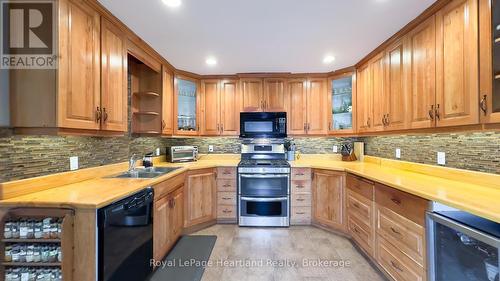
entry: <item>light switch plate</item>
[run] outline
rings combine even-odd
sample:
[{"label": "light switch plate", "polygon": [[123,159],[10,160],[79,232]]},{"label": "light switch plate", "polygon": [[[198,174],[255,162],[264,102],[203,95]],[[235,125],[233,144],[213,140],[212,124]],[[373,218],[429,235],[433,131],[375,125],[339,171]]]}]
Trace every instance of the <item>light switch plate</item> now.
[{"label": "light switch plate", "polygon": [[445,165],[446,163],[445,152],[437,152],[437,164],[440,165]]},{"label": "light switch plate", "polygon": [[76,156],[72,156],[74,157],[70,157],[70,170],[77,170],[79,168],[78,161],[78,157]]},{"label": "light switch plate", "polygon": [[338,146],[337,145],[333,145],[333,153],[338,153]]},{"label": "light switch plate", "polygon": [[395,156],[397,159],[401,159],[401,149],[399,148],[397,148],[395,152]]},{"label": "light switch plate", "polygon": [[213,145],[209,145],[208,147],[208,151],[211,152],[215,151],[214,150],[214,146]]}]

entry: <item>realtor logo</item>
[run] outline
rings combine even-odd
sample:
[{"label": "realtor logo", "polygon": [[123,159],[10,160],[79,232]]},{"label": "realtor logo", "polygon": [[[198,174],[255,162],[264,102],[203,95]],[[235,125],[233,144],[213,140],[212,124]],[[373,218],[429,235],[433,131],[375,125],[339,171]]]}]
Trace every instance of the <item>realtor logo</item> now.
[{"label": "realtor logo", "polygon": [[56,4],[55,0],[50,1],[34,0],[29,1],[23,0],[0,0],[0,12],[2,19],[0,33],[1,37],[0,52],[0,68],[5,69],[55,69],[57,66],[56,37],[57,31]]}]

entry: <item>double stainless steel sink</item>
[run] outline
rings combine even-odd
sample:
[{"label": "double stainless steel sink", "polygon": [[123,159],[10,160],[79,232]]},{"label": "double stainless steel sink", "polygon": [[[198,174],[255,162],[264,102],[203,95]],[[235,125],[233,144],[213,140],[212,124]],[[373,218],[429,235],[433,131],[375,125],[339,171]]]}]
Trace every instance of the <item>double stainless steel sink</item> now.
[{"label": "double stainless steel sink", "polygon": [[112,178],[135,178],[139,179],[156,178],[156,177],[164,175],[180,168],[181,167],[148,167],[150,168],[133,169],[135,170],[125,172],[118,175],[112,176]]}]

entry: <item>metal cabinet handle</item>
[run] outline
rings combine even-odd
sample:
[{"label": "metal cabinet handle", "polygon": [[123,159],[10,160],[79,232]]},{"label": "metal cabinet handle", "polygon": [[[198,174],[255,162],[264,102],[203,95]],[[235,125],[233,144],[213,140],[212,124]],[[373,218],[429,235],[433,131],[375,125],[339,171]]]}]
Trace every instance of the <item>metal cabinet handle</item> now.
[{"label": "metal cabinet handle", "polygon": [[307,123],[307,131],[310,131],[310,123]]},{"label": "metal cabinet handle", "polygon": [[401,234],[399,231],[392,227],[390,227],[391,231],[396,234],[398,235],[402,235]]},{"label": "metal cabinet handle", "polygon": [[105,123],[107,121],[108,117],[108,113],[106,112],[106,108],[101,109],[103,110],[103,114],[102,112],[103,116],[103,122]]},{"label": "metal cabinet handle", "polygon": [[391,201],[398,205],[402,204],[401,203],[401,201],[400,200],[395,198],[391,198]]},{"label": "metal cabinet handle", "polygon": [[232,211],[230,210],[225,209],[224,208],[223,213],[232,213]]},{"label": "metal cabinet handle", "polygon": [[390,117],[389,112],[386,116],[386,126],[389,126],[390,124],[390,119],[389,115]]},{"label": "metal cabinet handle", "polygon": [[100,123],[99,122],[101,119],[101,111],[99,106],[97,106],[95,114],[96,122],[96,123]]},{"label": "metal cabinet handle", "polygon": [[304,201],[306,200],[304,199],[298,198],[298,199],[295,200],[301,202]]},{"label": "metal cabinet handle", "polygon": [[303,215],[306,213],[304,212],[297,212],[295,214],[299,215]]},{"label": "metal cabinet handle", "polygon": [[221,125],[217,124],[217,132],[220,132],[220,126]]},{"label": "metal cabinet handle", "polygon": [[484,113],[485,117],[487,114],[487,95],[484,95],[480,102],[480,108]]},{"label": "metal cabinet handle", "polygon": [[370,123],[371,120],[370,119],[372,118],[368,117],[367,120],[367,127],[371,127],[371,121]]},{"label": "metal cabinet handle", "polygon": [[223,124],[219,125],[221,126],[221,133],[225,132],[224,131],[224,125]]},{"label": "metal cabinet handle", "polygon": [[353,203],[353,206],[359,209],[360,207],[357,203]]},{"label": "metal cabinet handle", "polygon": [[431,105],[431,109],[429,111],[429,116],[431,120],[434,120],[434,111],[435,113],[434,109],[434,105]]},{"label": "metal cabinet handle", "polygon": [[162,121],[162,130],[165,129],[166,125],[166,123],[163,119]]},{"label": "metal cabinet handle", "polygon": [[396,269],[399,271],[403,272],[403,271],[395,262],[391,260],[391,265]]},{"label": "metal cabinet handle", "polygon": [[328,127],[329,131],[332,131],[332,124],[330,121]]},{"label": "metal cabinet handle", "polygon": [[440,120],[440,104],[437,104],[435,112],[436,120]]},{"label": "metal cabinet handle", "polygon": [[233,198],[229,197],[222,197],[223,200],[230,200]]}]

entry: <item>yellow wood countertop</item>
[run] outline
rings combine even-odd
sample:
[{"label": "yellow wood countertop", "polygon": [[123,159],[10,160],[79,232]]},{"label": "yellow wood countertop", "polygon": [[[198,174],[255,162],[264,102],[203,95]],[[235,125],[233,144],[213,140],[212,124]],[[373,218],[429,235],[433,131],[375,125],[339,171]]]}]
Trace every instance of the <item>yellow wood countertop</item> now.
[{"label": "yellow wood countertop", "polygon": [[[500,175],[479,173],[390,160],[381,160],[371,157],[363,162],[341,162],[336,156],[303,155],[300,160],[291,162],[292,167],[309,167],[317,169],[344,171],[378,182],[432,201],[436,201],[483,217],[500,223]],[[180,164],[163,162],[156,165],[167,167],[175,166],[181,168],[168,174],[152,179],[122,179],[99,177],[28,194],[0,201],[0,206],[64,207],[81,208],[99,208],[132,194],[146,187],[151,186],[187,171],[208,168],[234,166],[238,164],[239,160],[237,156],[208,155],[195,162]],[[117,174],[115,170],[111,175]]]}]

